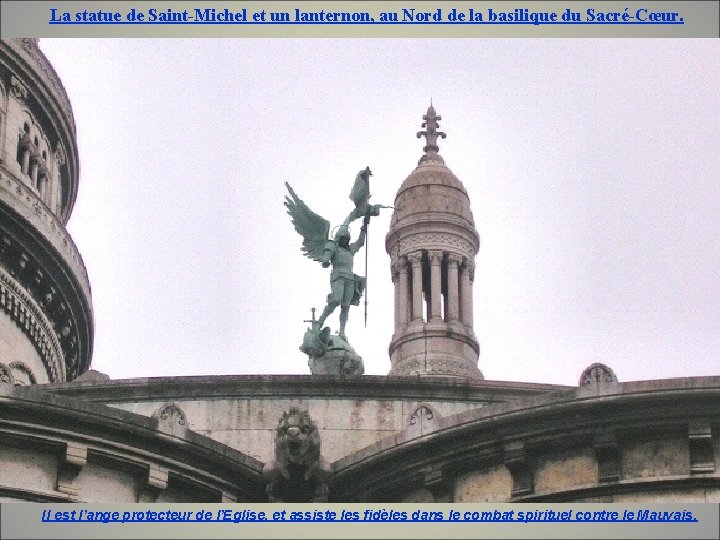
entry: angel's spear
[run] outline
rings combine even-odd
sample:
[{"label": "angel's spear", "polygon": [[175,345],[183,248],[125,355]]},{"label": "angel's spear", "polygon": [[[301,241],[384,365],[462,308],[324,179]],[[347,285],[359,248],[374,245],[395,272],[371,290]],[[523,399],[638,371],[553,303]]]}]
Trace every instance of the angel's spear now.
[{"label": "angel's spear", "polygon": [[[370,217],[373,215],[379,215],[380,208],[394,208],[393,206],[377,205],[369,205],[366,199],[365,204],[367,205],[365,209],[364,223],[366,235],[365,248],[366,252],[365,263],[365,275],[366,279],[365,288],[364,313],[365,327],[367,327],[368,286],[368,264],[369,242],[369,227]],[[370,196],[370,176],[372,176],[369,166],[365,168],[366,176],[367,200]]]},{"label": "angel's spear", "polygon": [[369,240],[369,236],[368,232],[370,219],[370,215],[371,214],[367,213],[364,219],[364,223],[366,228],[366,240],[365,249],[366,253],[365,262],[365,274],[366,280],[365,289],[364,314],[365,328],[367,328],[367,318],[368,296],[368,262]]},{"label": "angel's spear", "polygon": [[[364,224],[366,229],[365,258],[365,276],[366,280],[365,289],[364,312],[364,318],[365,328],[367,328],[367,319],[368,297],[368,264],[369,242],[370,207],[368,207],[364,220]],[[367,186],[368,198],[369,200],[370,186],[370,176],[372,176],[369,166],[366,169]]]}]

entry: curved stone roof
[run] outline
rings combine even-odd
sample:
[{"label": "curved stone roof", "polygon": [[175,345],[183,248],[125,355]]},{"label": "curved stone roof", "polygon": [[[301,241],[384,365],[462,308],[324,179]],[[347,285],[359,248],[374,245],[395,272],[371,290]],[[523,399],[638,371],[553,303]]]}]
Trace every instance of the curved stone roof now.
[{"label": "curved stone roof", "polygon": [[391,230],[402,225],[404,221],[411,220],[419,214],[434,213],[433,219],[439,219],[438,214],[444,214],[445,219],[455,221],[459,219],[470,227],[474,228],[474,221],[467,192],[462,183],[444,163],[439,155],[435,154],[439,159],[430,159],[420,162],[414,171],[407,177],[398,190],[395,200],[395,210],[391,219]]}]

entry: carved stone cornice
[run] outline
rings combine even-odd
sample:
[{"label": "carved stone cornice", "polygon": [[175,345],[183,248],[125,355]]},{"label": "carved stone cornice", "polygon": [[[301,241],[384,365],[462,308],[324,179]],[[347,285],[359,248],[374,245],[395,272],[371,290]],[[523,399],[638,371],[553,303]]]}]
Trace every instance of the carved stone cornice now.
[{"label": "carved stone cornice", "polygon": [[389,349],[391,355],[399,346],[412,341],[420,339],[424,340],[431,338],[447,338],[459,341],[469,346],[479,354],[479,345],[477,340],[471,329],[463,328],[464,331],[458,331],[451,328],[444,327],[434,329],[426,325],[416,330],[409,329],[406,331],[398,334],[391,343]]},{"label": "carved stone cornice", "polygon": [[39,306],[20,284],[8,273],[0,267],[0,307],[29,339],[39,354],[46,369],[50,382],[60,382],[66,380],[64,357],[59,340],[50,321]]},{"label": "carved stone cornice", "polygon": [[426,250],[443,251],[447,251],[457,253],[467,257],[473,257],[477,252],[477,248],[470,233],[459,234],[454,232],[446,231],[420,231],[416,232],[404,231],[393,247],[392,250],[399,254],[403,254],[422,249]]},{"label": "carved stone cornice", "polygon": [[137,478],[139,486],[158,490],[175,481],[184,489],[196,489],[205,500],[219,502],[223,494],[249,501],[263,501],[262,462],[250,456],[191,430],[187,430],[181,436],[169,437],[156,429],[156,419],[126,411],[62,396],[53,395],[42,390],[0,385],[0,437],[4,444],[21,448],[45,448],[56,453],[58,457],[60,486],[65,486],[66,493],[51,492],[68,500],[68,493],[81,486],[73,485],[73,476],[88,462],[102,469],[122,470]]},{"label": "carved stone cornice", "polygon": [[461,271],[468,272],[470,281],[472,282],[474,281],[475,267],[475,263],[473,259],[468,257],[469,258],[465,258],[463,263],[461,266]]},{"label": "carved stone cornice", "polygon": [[17,99],[23,101],[27,100],[27,88],[15,77],[11,75],[10,82],[10,89],[13,96]]},{"label": "carved stone cornice", "polygon": [[460,263],[463,261],[463,256],[459,255],[455,253],[448,253],[447,258],[449,264],[455,264],[459,267]]},{"label": "carved stone cornice", "polygon": [[66,203],[61,212],[61,219],[66,223],[75,203],[78,187],[78,160],[75,123],[69,99],[59,77],[33,39],[0,39],[0,64],[27,89],[27,98],[25,102],[30,113],[42,119],[42,129],[48,140],[48,148],[55,148],[60,144],[65,148],[66,168],[68,194],[63,199]]},{"label": "carved stone cornice", "polygon": [[418,251],[418,252],[411,253],[406,256],[407,259],[412,266],[418,266],[421,264],[422,258],[422,253]]},{"label": "carved stone cornice", "polygon": [[77,276],[81,278],[80,283],[84,293],[90,298],[90,286],[87,271],[79,251],[72,238],[61,221],[57,217],[37,195],[33,190],[20,180],[9,174],[0,171],[0,202],[5,203],[24,217],[52,243],[53,247],[71,264]]},{"label": "carved stone cornice", "polygon": [[[409,428],[380,440],[333,463],[333,500],[375,500],[398,487],[400,496],[408,492],[408,480],[418,468],[431,463],[442,470],[464,473],[504,465],[511,471],[513,486],[506,492],[507,502],[540,500],[554,502],[578,500],[627,492],[646,496],[655,489],[672,491],[710,484],[715,491],[720,485],[720,477],[710,472],[713,456],[708,440],[712,435],[712,429],[720,419],[720,377],[700,377],[657,381],[640,381],[622,384],[622,393],[577,399],[571,391],[489,405],[442,418],[431,437],[418,438],[417,433]],[[691,446],[695,440],[700,446],[694,453],[691,447],[689,467],[682,476],[662,476],[644,477],[623,475],[621,464],[624,449],[616,440],[653,445],[659,440],[677,441],[680,426],[686,423]],[[538,493],[533,484],[533,473],[537,463],[558,459],[564,451],[591,452],[594,447],[599,462],[599,476],[593,484],[552,488]],[[559,428],[558,417],[564,420]]]},{"label": "carved stone cornice", "polygon": [[434,266],[438,266],[441,264],[443,256],[443,251],[435,250],[429,250],[428,253],[428,257],[430,264]]},{"label": "carved stone cornice", "polygon": [[92,351],[93,328],[92,305],[88,276],[77,248],[62,224],[31,189],[11,175],[0,173],[0,264],[33,299],[51,323],[61,347],[63,363],[66,367],[63,377],[73,379],[88,369]]},{"label": "carved stone cornice", "polygon": [[[156,377],[149,379],[137,379],[97,381],[77,381],[45,387],[47,391],[63,396],[74,396],[86,403],[116,403],[141,400],[155,403],[159,406],[167,400],[263,399],[272,398],[295,401],[309,395],[317,399],[383,399],[389,395],[401,400],[421,399],[425,402],[439,401],[470,402],[504,401],[537,396],[548,393],[573,392],[575,387],[523,382],[488,381],[457,382],[442,378],[393,377],[370,375],[343,378],[334,375],[225,375],[221,376],[194,376],[184,377],[181,382],[177,377]],[[161,402],[157,396],[163,396]]]},{"label": "carved stone cornice", "polygon": [[73,112],[67,92],[58,75],[47,58],[38,47],[36,39],[28,38],[21,38],[17,39],[3,39],[2,41],[20,55],[22,59],[31,66],[36,73],[49,88],[53,92],[53,96],[57,101],[67,118],[74,133],[75,129],[75,124]]},{"label": "carved stone cornice", "polygon": [[408,259],[404,256],[400,256],[391,258],[391,277],[393,282],[396,282],[399,277],[400,273],[403,271],[407,272],[408,266]]}]

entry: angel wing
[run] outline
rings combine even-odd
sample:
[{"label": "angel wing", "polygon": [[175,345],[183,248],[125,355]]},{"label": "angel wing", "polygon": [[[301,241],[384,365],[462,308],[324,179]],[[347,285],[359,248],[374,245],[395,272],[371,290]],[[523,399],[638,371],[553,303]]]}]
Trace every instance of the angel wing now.
[{"label": "angel wing", "polygon": [[318,262],[322,262],[323,253],[325,245],[329,237],[330,225],[329,221],[313,212],[296,194],[287,181],[285,184],[291,196],[286,196],[284,203],[292,220],[293,225],[295,229],[303,238],[302,252],[309,258]]}]

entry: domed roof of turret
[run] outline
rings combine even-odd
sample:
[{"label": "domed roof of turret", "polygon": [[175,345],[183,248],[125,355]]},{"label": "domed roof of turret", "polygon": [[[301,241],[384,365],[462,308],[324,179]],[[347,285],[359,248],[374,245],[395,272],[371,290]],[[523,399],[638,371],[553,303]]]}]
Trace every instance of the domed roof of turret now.
[{"label": "domed roof of turret", "polygon": [[437,139],[446,137],[446,133],[437,131],[441,118],[431,104],[423,118],[425,131],[417,132],[417,138],[425,136],[427,143],[423,149],[425,153],[420,159],[417,166],[400,186],[395,199],[395,209],[391,221],[391,231],[405,225],[430,218],[434,221],[450,221],[474,229],[474,221],[467,192],[462,183],[445,164],[444,160],[438,152]]}]

